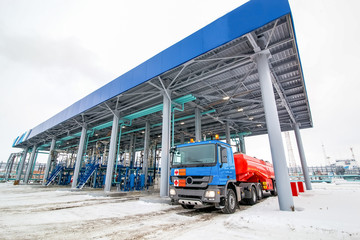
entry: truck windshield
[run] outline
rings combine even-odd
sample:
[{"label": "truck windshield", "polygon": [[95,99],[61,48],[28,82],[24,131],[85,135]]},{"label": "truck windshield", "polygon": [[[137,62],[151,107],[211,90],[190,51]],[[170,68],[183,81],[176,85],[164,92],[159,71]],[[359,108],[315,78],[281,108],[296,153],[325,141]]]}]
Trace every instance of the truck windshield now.
[{"label": "truck windshield", "polygon": [[190,165],[193,166],[202,166],[211,165],[215,164],[215,144],[205,144],[203,145],[197,145],[189,146],[178,148],[173,152],[172,161],[172,166],[175,167],[182,167]]}]

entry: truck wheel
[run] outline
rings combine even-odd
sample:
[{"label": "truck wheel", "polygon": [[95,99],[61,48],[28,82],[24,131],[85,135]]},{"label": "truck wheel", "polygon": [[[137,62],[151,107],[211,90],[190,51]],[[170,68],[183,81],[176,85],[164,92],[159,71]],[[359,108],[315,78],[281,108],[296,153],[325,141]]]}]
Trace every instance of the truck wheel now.
[{"label": "truck wheel", "polygon": [[274,180],[273,185],[273,190],[271,191],[270,192],[272,196],[277,196],[278,195],[277,190],[276,182]]},{"label": "truck wheel", "polygon": [[228,188],[226,197],[225,201],[225,205],[223,209],[222,207],[222,212],[226,214],[231,214],[235,212],[238,204],[237,201],[236,196],[233,190]]},{"label": "truck wheel", "polygon": [[193,209],[194,207],[194,205],[188,205],[182,204],[181,206],[185,209]]},{"label": "truck wheel", "polygon": [[257,199],[260,200],[263,198],[263,193],[262,186],[260,185],[258,185],[258,188]]},{"label": "truck wheel", "polygon": [[252,186],[251,190],[250,194],[251,192],[251,196],[248,200],[247,198],[247,202],[249,205],[253,205],[257,203],[257,191],[255,186]]}]

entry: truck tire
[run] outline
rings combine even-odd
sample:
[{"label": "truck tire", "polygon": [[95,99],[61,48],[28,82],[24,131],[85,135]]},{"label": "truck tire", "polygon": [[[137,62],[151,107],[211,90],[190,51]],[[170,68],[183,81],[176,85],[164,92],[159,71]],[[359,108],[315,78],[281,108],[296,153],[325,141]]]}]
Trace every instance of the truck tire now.
[{"label": "truck tire", "polygon": [[246,199],[248,204],[251,205],[252,205],[256,204],[258,199],[257,195],[257,191],[255,186],[252,186],[251,188],[250,195],[251,193],[251,197],[247,199]]},{"label": "truck tire", "polygon": [[182,204],[180,205],[185,209],[193,209],[194,207],[194,205],[190,205]]},{"label": "truck tire", "polygon": [[257,199],[260,200],[263,198],[263,190],[261,185],[259,183],[257,190],[258,190],[257,195]]},{"label": "truck tire", "polygon": [[270,192],[272,196],[277,196],[278,195],[277,190],[276,182],[274,180],[273,183],[273,188],[275,189],[270,191]]},{"label": "truck tire", "polygon": [[223,209],[222,207],[222,212],[226,214],[231,214],[235,212],[237,207],[238,207],[238,204],[235,193],[234,192],[232,189],[228,189],[227,192],[226,198],[225,201],[225,205]]}]

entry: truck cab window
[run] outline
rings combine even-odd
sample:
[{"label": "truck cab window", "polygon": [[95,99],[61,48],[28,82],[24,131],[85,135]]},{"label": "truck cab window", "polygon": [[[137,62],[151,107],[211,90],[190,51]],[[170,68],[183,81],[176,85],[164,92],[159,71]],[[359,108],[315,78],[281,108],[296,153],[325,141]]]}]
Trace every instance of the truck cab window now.
[{"label": "truck cab window", "polygon": [[227,163],[228,162],[227,157],[227,149],[223,147],[221,147],[221,162],[223,163]]}]

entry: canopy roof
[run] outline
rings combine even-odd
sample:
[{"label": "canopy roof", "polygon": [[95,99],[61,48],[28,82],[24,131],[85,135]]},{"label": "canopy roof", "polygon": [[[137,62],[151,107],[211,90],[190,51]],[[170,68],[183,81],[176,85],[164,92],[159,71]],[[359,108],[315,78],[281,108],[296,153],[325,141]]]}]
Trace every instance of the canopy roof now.
[{"label": "canopy roof", "polygon": [[[123,134],[130,133],[141,133],[146,121],[151,121],[151,138],[158,137],[161,132],[162,117],[161,113],[164,88],[170,90],[174,105],[183,111],[175,110],[175,133],[184,132],[187,137],[194,136],[194,108],[200,108],[202,112],[202,133],[207,135],[216,134],[225,135],[224,122],[230,122],[231,132],[252,135],[266,134],[267,132],[256,63],[252,59],[257,47],[269,50],[271,55],[269,62],[282,132],[291,130],[294,123],[299,123],[301,128],[312,128],[312,121],[296,40],[290,8],[287,0],[252,0],[243,5],[161,52],[140,65],[105,85],[57,114],[48,120],[19,136],[14,142],[13,147],[25,147],[37,144],[46,148],[51,138],[57,138],[59,147],[65,148],[77,143],[82,124],[86,123],[91,133],[91,139],[106,139],[109,134],[114,109],[119,110],[124,125],[130,125],[123,129]],[[179,135],[175,135],[175,141],[179,139]]]}]

